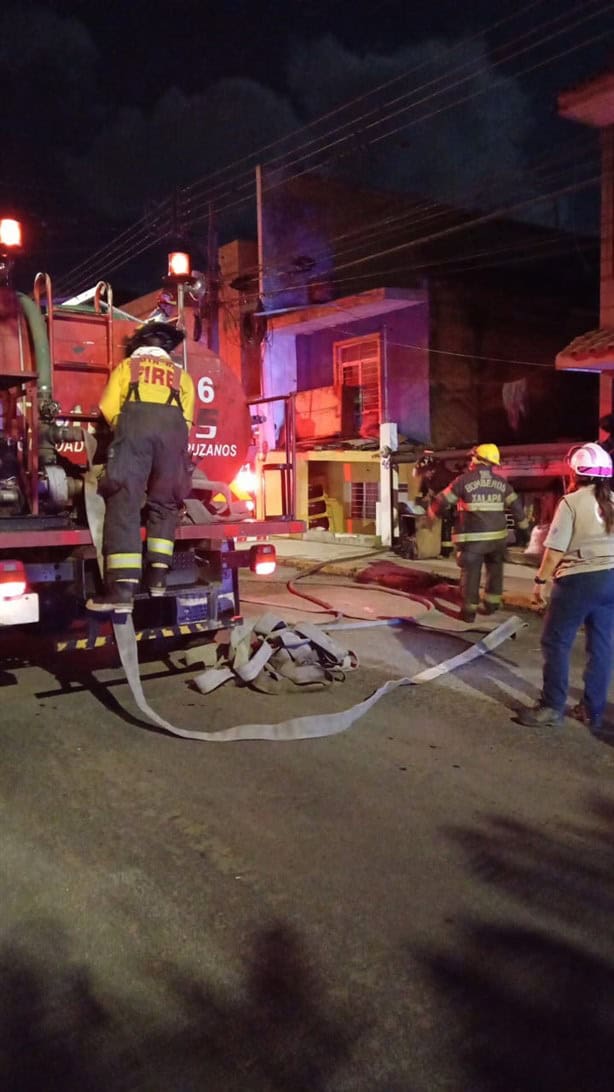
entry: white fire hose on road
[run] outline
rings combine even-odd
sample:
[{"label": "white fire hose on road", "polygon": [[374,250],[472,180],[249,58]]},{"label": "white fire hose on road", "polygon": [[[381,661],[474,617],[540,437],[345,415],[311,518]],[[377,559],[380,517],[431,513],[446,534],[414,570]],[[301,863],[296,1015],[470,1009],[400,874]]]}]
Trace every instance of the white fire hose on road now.
[{"label": "white fire hose on road", "polygon": [[[387,681],[366,699],[341,712],[308,716],[295,717],[277,724],[245,724],[215,731],[201,731],[178,727],[159,715],[150,707],[143,691],[138,662],[138,647],[132,616],[127,614],[120,623],[111,618],[119,655],[134,700],[139,710],[152,724],[177,737],[203,742],[231,742],[253,740],[282,742],[331,736],[344,732],[360,719],[385,695],[402,686],[413,686],[433,681],[496,649],[505,641],[515,636],[526,624],[516,616],[512,616],[469,648],[435,666],[425,669],[410,677]],[[96,548],[100,572],[104,575],[102,545],[105,506],[103,498],[98,494],[96,474],[90,469],[85,477],[84,491],[86,512],[91,535]],[[262,642],[254,658],[246,662],[245,680],[262,665],[253,660],[259,656],[263,665],[274,651],[272,643],[275,639],[273,630]],[[332,650],[331,657],[340,656],[339,667],[348,668],[346,651],[329,639],[328,644]]]}]

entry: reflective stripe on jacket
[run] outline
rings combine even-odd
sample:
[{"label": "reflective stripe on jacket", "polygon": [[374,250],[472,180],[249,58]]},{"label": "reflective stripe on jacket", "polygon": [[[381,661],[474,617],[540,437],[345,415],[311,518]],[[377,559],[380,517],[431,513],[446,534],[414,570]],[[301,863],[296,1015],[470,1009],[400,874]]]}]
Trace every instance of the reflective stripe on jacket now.
[{"label": "reflective stripe on jacket", "polygon": [[459,545],[472,542],[505,541],[508,533],[506,513],[510,512],[516,526],[521,530],[529,527],[520,499],[508,481],[491,466],[479,464],[454,479],[447,488],[440,492],[434,499],[429,510],[429,516],[440,517],[451,507],[456,507],[457,512],[452,540]]}]

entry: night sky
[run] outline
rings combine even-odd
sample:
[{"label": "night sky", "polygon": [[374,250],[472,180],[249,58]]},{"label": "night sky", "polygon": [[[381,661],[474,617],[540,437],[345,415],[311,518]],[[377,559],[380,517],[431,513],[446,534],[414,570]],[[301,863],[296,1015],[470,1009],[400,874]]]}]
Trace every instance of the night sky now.
[{"label": "night sky", "polygon": [[[0,184],[1,210],[23,215],[29,227],[29,250],[61,276],[152,209],[159,200],[385,81],[421,67],[398,86],[400,92],[447,74],[463,61],[471,66],[480,95],[455,105],[461,91],[451,89],[439,113],[367,149],[358,147],[339,166],[355,182],[477,205],[493,198],[492,177],[497,176],[497,198],[505,205],[541,186],[568,181],[591,154],[589,135],[555,119],[555,94],[603,68],[614,55],[614,4],[601,0],[537,0],[533,3],[439,0],[437,4],[398,2],[394,0],[293,0],[267,2],[179,0],[162,5],[135,0],[125,3],[9,2],[0,11],[2,170]],[[248,203],[220,212],[217,225],[222,239],[253,228],[253,207]],[[563,202],[557,212],[560,222],[584,230],[595,210],[585,196]],[[143,275],[143,259],[111,274],[130,290]],[[512,41],[526,41],[548,39],[528,54],[505,61]],[[516,12],[516,19],[478,38],[480,32]],[[543,168],[551,151],[558,172]],[[203,223],[187,226],[200,238]],[[540,66],[530,74],[519,71],[532,63]],[[236,193],[231,172],[226,194]],[[550,62],[551,53],[567,54]]]}]

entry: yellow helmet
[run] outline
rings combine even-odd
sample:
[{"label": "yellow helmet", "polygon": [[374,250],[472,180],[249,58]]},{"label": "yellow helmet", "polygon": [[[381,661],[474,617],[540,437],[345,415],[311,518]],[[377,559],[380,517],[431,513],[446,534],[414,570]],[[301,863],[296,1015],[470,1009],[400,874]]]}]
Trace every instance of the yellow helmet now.
[{"label": "yellow helmet", "polygon": [[499,449],[494,443],[484,443],[476,446],[473,450],[472,455],[476,458],[490,463],[494,465],[500,465],[501,458]]}]

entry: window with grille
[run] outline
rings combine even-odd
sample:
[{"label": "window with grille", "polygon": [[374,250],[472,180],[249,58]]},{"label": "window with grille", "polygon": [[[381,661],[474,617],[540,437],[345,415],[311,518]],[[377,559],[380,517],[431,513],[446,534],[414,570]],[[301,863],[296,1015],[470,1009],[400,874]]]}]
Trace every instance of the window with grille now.
[{"label": "window with grille", "polygon": [[379,499],[379,482],[351,482],[351,518],[359,520],[372,521],[376,520],[376,504]]},{"label": "window with grille", "polygon": [[342,393],[343,417],[343,433],[347,435],[377,435],[380,421],[380,335],[366,337],[334,343],[334,356],[335,380]]}]

